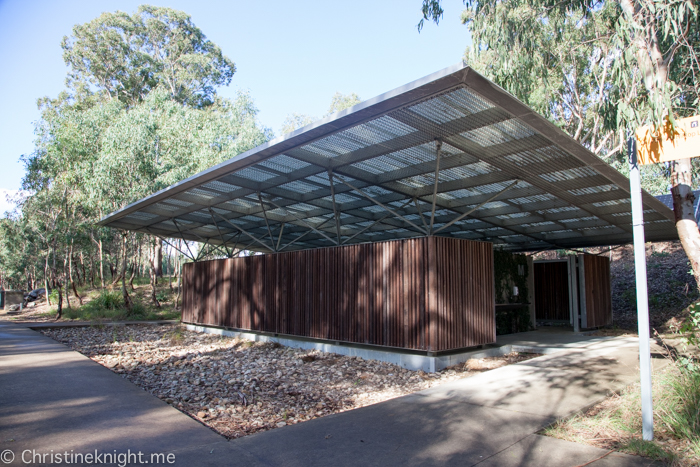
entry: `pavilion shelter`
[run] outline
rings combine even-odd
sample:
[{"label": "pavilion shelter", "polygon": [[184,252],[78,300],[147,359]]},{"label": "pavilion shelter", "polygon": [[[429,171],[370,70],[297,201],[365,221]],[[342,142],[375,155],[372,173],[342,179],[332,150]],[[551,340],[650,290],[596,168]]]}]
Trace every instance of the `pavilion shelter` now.
[{"label": "pavilion shelter", "polygon": [[[550,249],[567,249],[632,242],[629,180],[522,102],[462,63],[425,77],[278,138],[116,211],[99,222],[104,226],[208,244],[219,249],[225,259],[187,263],[184,268],[183,322],[324,340],[441,353],[495,342],[495,296],[493,248],[517,252]],[[677,239],[672,210],[645,191],[643,198],[646,239],[653,242]],[[587,271],[569,286],[585,296],[595,286],[601,314],[609,313],[609,280],[602,265],[581,257]],[[607,315],[599,319],[589,303],[590,324],[605,324]],[[263,255],[231,258],[239,250],[257,251]],[[582,313],[567,318],[581,324]]]}]

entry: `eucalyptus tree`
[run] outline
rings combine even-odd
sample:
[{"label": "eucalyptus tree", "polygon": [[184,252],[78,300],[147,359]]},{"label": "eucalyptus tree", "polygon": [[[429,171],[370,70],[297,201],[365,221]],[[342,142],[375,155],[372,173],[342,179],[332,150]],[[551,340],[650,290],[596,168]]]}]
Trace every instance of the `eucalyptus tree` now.
[{"label": "eucalyptus tree", "polygon": [[[546,116],[580,142],[617,167],[624,168],[624,144],[634,128],[650,124],[658,131],[667,124],[674,125],[676,118],[697,114],[700,91],[698,86],[700,34],[697,5],[691,0],[577,0],[566,2],[555,0],[466,0],[462,20],[469,28],[474,43],[464,54],[471,65]],[[694,219],[691,164],[690,160],[681,160],[662,167],[653,167],[647,170],[646,182],[656,179],[651,188],[659,189],[670,182],[679,237],[691,263],[696,281],[700,288],[700,232]],[[440,0],[422,0],[423,19],[418,26],[420,30],[426,20],[438,22],[444,14]],[[659,175],[670,174],[670,180]]]},{"label": "eucalyptus tree", "polygon": [[351,107],[361,102],[361,98],[357,94],[353,92],[349,94],[345,95],[337,91],[331,98],[331,103],[327,112],[323,117],[327,117],[333,114],[341,111]]},{"label": "eucalyptus tree", "polygon": [[103,93],[110,99],[117,99],[131,106],[144,99],[154,89],[160,86],[168,90],[171,96],[179,102],[197,108],[205,107],[215,102],[216,87],[229,84],[236,69],[234,63],[222,53],[221,49],[207,38],[186,13],[169,8],[141,5],[132,16],[121,11],[104,13],[94,20],[74,27],[72,35],[64,37],[62,44],[64,60],[70,69],[67,81],[68,87],[75,90],[86,89]]},{"label": "eucalyptus tree", "polygon": [[[205,109],[196,109],[181,105],[166,89],[156,88],[140,103],[122,112],[112,120],[101,136],[101,147],[90,170],[89,182],[86,186],[90,197],[101,212],[110,212],[171,185],[191,175],[231,158],[268,140],[271,136],[270,131],[259,126],[256,119],[257,111],[248,93],[239,93],[235,100],[217,98],[216,102]],[[153,303],[158,304],[155,292],[156,270],[159,263],[156,251],[161,242],[156,242],[151,248],[149,255]],[[122,241],[122,258],[125,254],[127,240]],[[123,262],[120,277],[125,274],[126,267]]]},{"label": "eucalyptus tree", "polygon": [[[239,93],[233,100],[219,98],[215,87],[229,84],[235,71],[234,63],[195,26],[188,14],[175,10],[144,5],[131,15],[122,12],[106,13],[94,20],[74,27],[72,36],[63,39],[63,57],[69,68],[66,90],[54,98],[39,99],[41,118],[36,124],[35,150],[23,158],[26,169],[22,187],[31,193],[22,207],[20,216],[1,226],[9,233],[4,239],[26,239],[23,243],[36,247],[32,257],[14,242],[2,241],[2,248],[17,251],[10,258],[28,258],[26,264],[0,258],[0,274],[13,280],[35,267],[45,270],[45,280],[58,289],[61,305],[64,297],[70,305],[67,289],[72,286],[75,297],[80,300],[75,284],[86,279],[85,258],[90,264],[91,282],[95,276],[92,263],[98,261],[100,284],[105,287],[105,266],[109,265],[113,286],[121,278],[125,305],[131,303],[126,288],[126,270],[130,261],[132,279],[151,240],[141,235],[121,235],[110,229],[95,226],[95,222],[106,214],[155,191],[267,141],[272,133],[258,123],[256,107],[248,93]],[[160,268],[160,261],[152,251],[151,276]]]},{"label": "eucalyptus tree", "polygon": [[[328,111],[324,114],[324,118],[353,106],[361,102],[361,98],[354,92],[346,95],[339,92],[337,92],[332,96]],[[306,114],[294,113],[287,115],[281,127],[281,133],[286,134],[310,124],[317,120],[317,118]]]}]

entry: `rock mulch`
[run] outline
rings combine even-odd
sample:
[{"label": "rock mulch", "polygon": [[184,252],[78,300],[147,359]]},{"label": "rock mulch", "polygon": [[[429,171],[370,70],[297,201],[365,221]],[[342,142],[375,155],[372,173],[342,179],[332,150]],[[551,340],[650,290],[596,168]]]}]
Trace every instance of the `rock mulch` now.
[{"label": "rock mulch", "polygon": [[536,356],[531,354],[514,353],[501,357],[479,359],[432,374],[407,370],[395,365],[354,357],[288,348],[278,344],[260,343],[187,331],[177,325],[135,325],[131,326],[45,329],[43,333],[96,361],[230,439],[373,404]]}]

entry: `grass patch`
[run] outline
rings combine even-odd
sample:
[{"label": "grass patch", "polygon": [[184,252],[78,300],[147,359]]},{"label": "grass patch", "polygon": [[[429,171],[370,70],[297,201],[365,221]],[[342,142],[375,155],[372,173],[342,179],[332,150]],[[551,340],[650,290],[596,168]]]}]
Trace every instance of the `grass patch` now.
[{"label": "grass patch", "polygon": [[674,452],[668,452],[655,441],[646,441],[636,438],[631,438],[621,443],[619,450],[633,455],[637,455],[643,457],[658,461],[662,461],[669,465],[682,465],[684,464],[679,464],[680,460]]},{"label": "grass patch", "polygon": [[614,450],[661,461],[671,466],[700,466],[700,371],[684,366],[677,362],[673,362],[653,375],[654,431],[655,437],[654,441],[645,441],[641,439],[642,428],[640,387],[638,383],[630,386],[619,394],[614,395],[585,413],[557,423],[544,430],[544,434],[552,437]]},{"label": "grass patch", "polygon": [[91,300],[79,307],[74,306],[69,309],[64,307],[63,314],[63,319],[87,321],[109,321],[132,320],[153,320],[178,319],[181,313],[165,301],[170,297],[166,296],[163,305],[157,308],[147,302],[137,293],[131,293],[132,307],[130,311],[125,308],[121,291],[116,290],[104,290],[97,292]]}]

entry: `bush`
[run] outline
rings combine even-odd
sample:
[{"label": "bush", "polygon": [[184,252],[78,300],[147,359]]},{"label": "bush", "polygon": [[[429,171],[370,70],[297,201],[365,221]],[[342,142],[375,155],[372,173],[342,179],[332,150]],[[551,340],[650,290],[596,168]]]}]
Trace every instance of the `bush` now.
[{"label": "bush", "polygon": [[59,289],[55,288],[49,292],[49,297],[52,303],[54,303],[54,304],[58,302],[58,290]]},{"label": "bush", "polygon": [[123,308],[123,298],[120,292],[112,290],[103,290],[96,298],[89,303],[89,305],[106,310],[115,310]]}]

